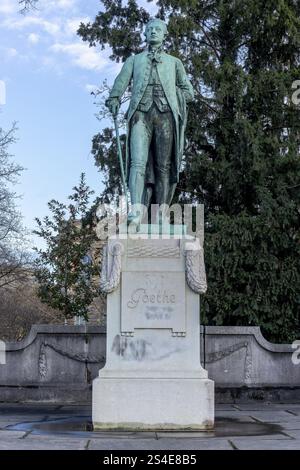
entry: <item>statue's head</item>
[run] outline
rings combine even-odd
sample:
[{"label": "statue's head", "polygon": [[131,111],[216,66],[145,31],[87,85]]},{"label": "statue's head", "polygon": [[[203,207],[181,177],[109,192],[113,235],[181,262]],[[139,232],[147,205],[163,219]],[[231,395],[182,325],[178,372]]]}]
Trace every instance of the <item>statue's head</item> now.
[{"label": "statue's head", "polygon": [[162,44],[167,33],[167,27],[164,21],[154,18],[149,21],[146,26],[145,33],[146,40],[147,44],[155,46],[159,46]]}]

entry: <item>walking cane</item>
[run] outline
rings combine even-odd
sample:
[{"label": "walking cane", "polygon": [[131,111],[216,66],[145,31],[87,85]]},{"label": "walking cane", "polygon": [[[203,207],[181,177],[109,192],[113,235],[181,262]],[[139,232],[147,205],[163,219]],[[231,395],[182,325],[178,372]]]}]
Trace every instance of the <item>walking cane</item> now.
[{"label": "walking cane", "polygon": [[113,116],[113,117],[115,128],[116,137],[117,143],[117,149],[119,161],[121,172],[121,176],[123,191],[124,195],[126,199],[126,206],[128,209],[128,203],[127,190],[126,179],[124,169],[123,159],[119,133],[118,123],[117,118],[117,114]]}]

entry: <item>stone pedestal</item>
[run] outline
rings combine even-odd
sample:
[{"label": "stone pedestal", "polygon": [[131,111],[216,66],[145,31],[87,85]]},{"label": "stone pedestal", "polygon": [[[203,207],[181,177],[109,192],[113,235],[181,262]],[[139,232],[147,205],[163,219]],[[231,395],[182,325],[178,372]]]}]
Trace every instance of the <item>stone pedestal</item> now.
[{"label": "stone pedestal", "polygon": [[[185,255],[186,245],[192,242],[192,237],[186,236],[179,239],[146,239],[142,233],[126,238],[111,237],[108,242],[107,256],[104,260],[107,276],[111,275],[115,277],[114,291],[107,295],[107,353],[106,364],[93,383],[93,423],[95,429],[159,430],[176,429],[184,430],[211,429],[214,424],[214,383],[207,378],[207,372],[200,365],[200,314],[199,296],[187,285],[185,269]],[[121,261],[118,274],[114,268]]]}]

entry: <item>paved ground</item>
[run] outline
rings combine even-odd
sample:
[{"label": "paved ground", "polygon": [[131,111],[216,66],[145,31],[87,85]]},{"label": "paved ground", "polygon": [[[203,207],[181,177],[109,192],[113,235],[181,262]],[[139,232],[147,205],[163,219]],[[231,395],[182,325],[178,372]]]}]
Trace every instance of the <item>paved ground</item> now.
[{"label": "paved ground", "polygon": [[117,432],[93,432],[90,427],[91,413],[90,407],[78,405],[74,406],[31,404],[0,404],[0,450],[28,449],[35,450],[53,449],[86,450],[201,450],[222,449],[226,450],[249,449],[295,449],[300,450],[300,404],[256,404],[218,405],[216,409],[216,428],[214,432]]}]

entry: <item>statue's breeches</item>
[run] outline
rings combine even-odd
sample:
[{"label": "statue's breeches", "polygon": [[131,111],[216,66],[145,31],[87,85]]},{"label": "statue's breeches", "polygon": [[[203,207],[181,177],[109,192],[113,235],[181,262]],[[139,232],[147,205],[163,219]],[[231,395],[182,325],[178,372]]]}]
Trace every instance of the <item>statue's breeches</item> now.
[{"label": "statue's breeches", "polygon": [[[147,163],[153,166],[152,171],[155,181],[154,180],[155,199],[157,204],[168,203],[168,198],[171,162],[174,138],[174,119],[171,111],[161,112],[154,103],[148,112],[136,111],[131,120],[130,141],[130,171],[129,184],[131,193],[135,193],[133,199],[137,202],[141,202],[142,192],[138,186],[142,185],[144,189]],[[148,161],[150,147],[151,152],[152,162]]]},{"label": "statue's breeches", "polygon": [[145,181],[146,169],[152,176],[152,183],[154,187],[155,202],[159,204],[168,203],[170,187],[170,173],[174,139],[174,119],[171,111],[161,112],[154,103],[148,112],[136,111],[132,118],[130,134],[130,168],[129,187],[132,199],[136,203],[142,201],[143,190],[149,181]]}]

